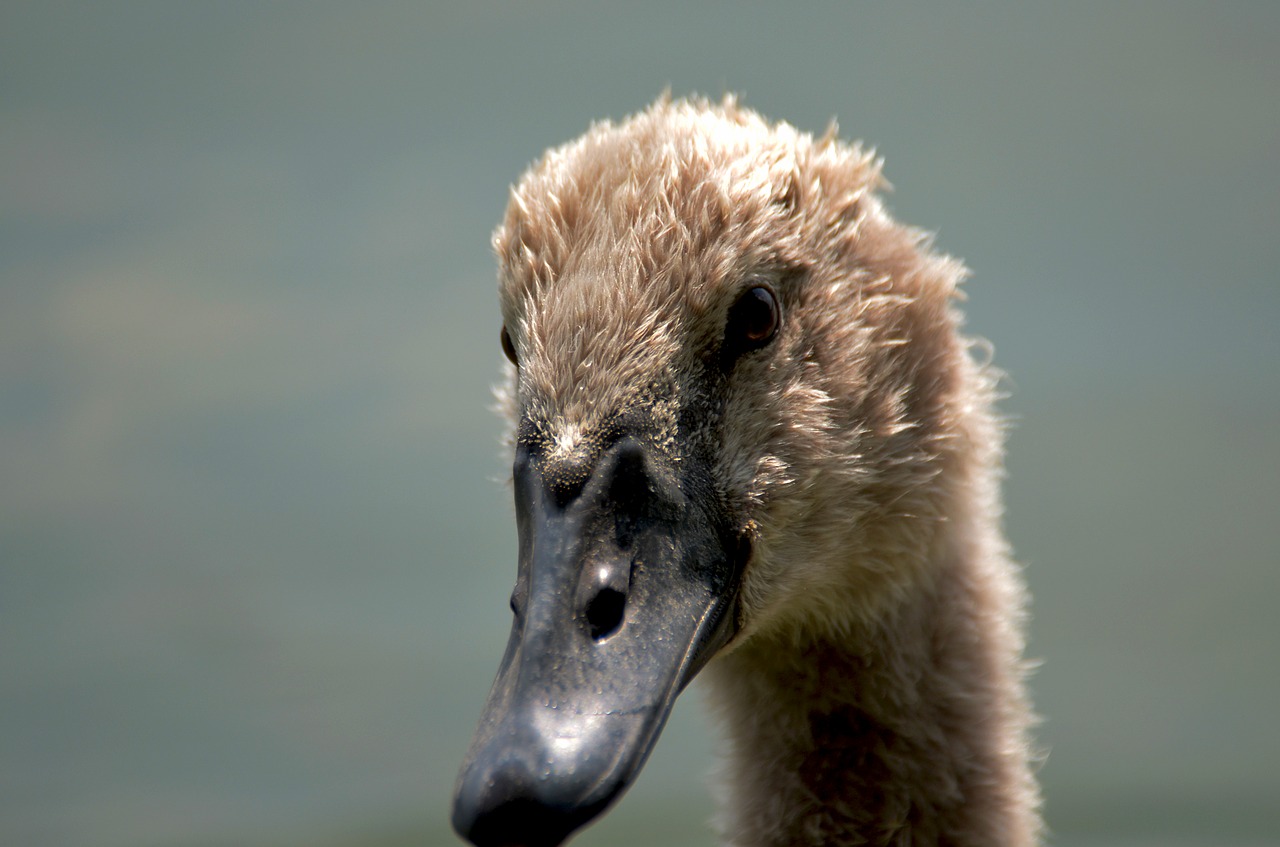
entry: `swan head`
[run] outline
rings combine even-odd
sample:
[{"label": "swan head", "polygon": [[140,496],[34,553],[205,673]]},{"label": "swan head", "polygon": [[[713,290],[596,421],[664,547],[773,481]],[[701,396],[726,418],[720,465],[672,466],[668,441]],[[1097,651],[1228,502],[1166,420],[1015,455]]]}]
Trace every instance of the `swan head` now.
[{"label": "swan head", "polygon": [[712,658],[770,638],[847,631],[926,577],[916,565],[947,510],[947,477],[973,435],[960,409],[975,386],[951,305],[961,265],[930,253],[922,235],[891,220],[875,193],[881,182],[877,161],[859,148],[769,122],[734,103],[663,100],[620,124],[598,123],[580,140],[549,152],[519,181],[494,242],[499,259],[504,348],[510,358],[503,401],[509,418],[519,547],[511,637],[457,784],[454,827],[476,845],[555,845],[603,810],[634,780],[681,690]]}]

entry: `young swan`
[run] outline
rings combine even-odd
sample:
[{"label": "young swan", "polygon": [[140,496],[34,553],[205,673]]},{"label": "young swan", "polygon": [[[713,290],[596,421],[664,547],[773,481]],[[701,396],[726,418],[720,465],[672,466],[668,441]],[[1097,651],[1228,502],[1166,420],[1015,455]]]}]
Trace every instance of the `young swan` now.
[{"label": "young swan", "polygon": [[556,845],[613,801],[640,770],[678,692],[705,664],[709,693],[728,730],[720,828],[731,845],[1032,845],[1038,840],[1037,789],[1030,770],[1021,661],[1024,594],[999,526],[1000,430],[992,412],[993,376],[969,357],[954,304],[963,266],[929,251],[925,236],[890,219],[874,192],[881,183],[878,164],[858,148],[770,123],[734,103],[664,100],[619,124],[602,123],[534,165],[517,187],[497,235],[504,349],[512,361],[505,402],[514,426],[514,482],[520,543],[510,642],[458,782],[453,824],[476,845]]}]

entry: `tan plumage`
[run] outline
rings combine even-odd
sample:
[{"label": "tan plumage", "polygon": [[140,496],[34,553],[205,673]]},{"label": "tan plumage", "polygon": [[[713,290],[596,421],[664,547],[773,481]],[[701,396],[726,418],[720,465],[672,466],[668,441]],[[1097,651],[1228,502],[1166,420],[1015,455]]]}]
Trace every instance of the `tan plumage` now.
[{"label": "tan plumage", "polygon": [[[993,412],[993,374],[970,357],[954,304],[963,266],[931,252],[925,236],[892,220],[878,198],[880,164],[855,146],[770,123],[732,101],[664,100],[619,124],[599,123],[580,139],[548,153],[520,181],[496,238],[503,317],[521,366],[509,369],[506,410],[544,450],[547,478],[573,480],[592,467],[617,416],[638,407],[656,424],[652,441],[673,468],[697,450],[712,456],[716,496],[753,549],[737,594],[738,633],[703,672],[729,743],[718,783],[723,839],[732,845],[1030,845],[1038,840],[1037,790],[1030,769],[1021,661],[1024,592],[999,528],[1001,431]],[[783,315],[776,340],[722,374],[707,365],[725,331],[726,313],[747,285],[776,290]]]}]

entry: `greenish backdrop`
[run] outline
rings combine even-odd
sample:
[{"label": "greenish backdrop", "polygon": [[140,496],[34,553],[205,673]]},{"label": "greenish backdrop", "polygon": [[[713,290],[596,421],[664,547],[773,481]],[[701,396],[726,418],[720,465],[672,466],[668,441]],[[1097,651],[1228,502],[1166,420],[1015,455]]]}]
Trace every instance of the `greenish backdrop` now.
[{"label": "greenish backdrop", "polygon": [[[446,814],[451,783],[506,637],[515,540],[489,391],[500,360],[489,236],[510,184],[543,148],[642,107],[661,92],[740,93],[749,107],[819,132],[833,119],[886,156],[893,210],[970,263],[969,330],[993,340],[1009,391],[1008,525],[1035,595],[1032,643],[1048,818],[1059,846],[1280,844],[1280,155],[1280,3],[1266,2],[682,3],[5,3],[0,4],[0,844],[117,847],[452,844]],[[693,687],[632,794],[578,845],[711,845],[705,777],[715,740]]]}]

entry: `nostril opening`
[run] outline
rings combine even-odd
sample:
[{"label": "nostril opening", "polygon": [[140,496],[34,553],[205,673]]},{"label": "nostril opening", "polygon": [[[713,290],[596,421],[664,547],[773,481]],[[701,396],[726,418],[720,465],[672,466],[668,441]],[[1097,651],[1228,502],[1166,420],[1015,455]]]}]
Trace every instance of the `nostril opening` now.
[{"label": "nostril opening", "polygon": [[586,617],[592,638],[598,641],[604,640],[617,631],[621,624],[624,616],[626,595],[621,591],[611,588],[603,588],[590,602],[586,609]]}]

